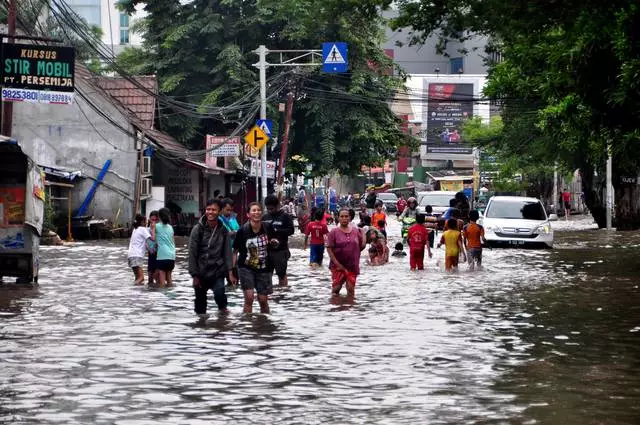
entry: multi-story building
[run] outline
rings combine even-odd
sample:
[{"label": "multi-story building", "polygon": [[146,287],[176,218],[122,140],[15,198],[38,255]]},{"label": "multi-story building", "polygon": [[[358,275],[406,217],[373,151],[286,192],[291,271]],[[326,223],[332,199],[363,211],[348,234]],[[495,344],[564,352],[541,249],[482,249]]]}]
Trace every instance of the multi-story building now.
[{"label": "multi-story building", "polygon": [[135,21],[145,16],[145,13],[139,4],[135,13],[131,15],[121,11],[117,7],[118,0],[66,0],[67,5],[72,9],[90,25],[99,27],[102,31],[102,41],[106,46],[110,48],[115,55],[119,54],[126,46],[138,46],[142,44],[142,37],[138,34],[134,33],[131,29]]}]

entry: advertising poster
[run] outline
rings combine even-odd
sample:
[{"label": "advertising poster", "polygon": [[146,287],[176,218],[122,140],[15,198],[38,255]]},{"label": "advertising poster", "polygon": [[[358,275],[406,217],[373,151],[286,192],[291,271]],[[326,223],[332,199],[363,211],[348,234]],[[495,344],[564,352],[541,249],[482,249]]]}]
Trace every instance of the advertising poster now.
[{"label": "advertising poster", "polygon": [[473,115],[474,103],[474,85],[466,83],[462,84],[440,83],[429,82],[427,87],[428,95],[428,102],[423,123],[427,124],[426,133],[427,153],[450,154],[461,154],[468,155],[472,153],[472,146],[464,141],[464,135],[462,131],[462,124]]}]

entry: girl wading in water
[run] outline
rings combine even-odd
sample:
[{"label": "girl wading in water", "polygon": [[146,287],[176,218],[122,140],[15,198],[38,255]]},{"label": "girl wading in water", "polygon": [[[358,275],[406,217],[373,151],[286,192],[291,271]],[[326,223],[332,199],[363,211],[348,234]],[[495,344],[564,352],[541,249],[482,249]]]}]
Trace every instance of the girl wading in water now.
[{"label": "girl wading in water", "polygon": [[330,259],[330,263],[329,267],[332,274],[332,292],[334,296],[338,296],[343,284],[346,284],[347,295],[354,298],[355,292],[356,279],[360,271],[359,265],[361,252],[366,246],[366,241],[364,235],[357,227],[351,226],[351,219],[348,209],[341,209],[339,213],[339,226],[333,229],[329,234],[327,240],[327,251]]}]

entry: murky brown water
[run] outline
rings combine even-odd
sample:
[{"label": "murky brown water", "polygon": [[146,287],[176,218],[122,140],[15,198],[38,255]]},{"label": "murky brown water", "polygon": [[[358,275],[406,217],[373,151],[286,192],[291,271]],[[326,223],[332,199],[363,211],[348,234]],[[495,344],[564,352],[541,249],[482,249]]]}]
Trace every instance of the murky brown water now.
[{"label": "murky brown water", "polygon": [[486,250],[484,272],[444,275],[441,249],[423,274],[410,274],[406,258],[380,268],[365,267],[359,283],[356,304],[331,305],[327,271],[309,271],[305,252],[294,249],[291,267],[291,288],[275,290],[271,316],[241,314],[241,292],[230,294],[232,314],[226,318],[212,317],[206,326],[198,326],[192,311],[192,290],[180,260],[174,290],[154,291],[131,287],[132,274],[126,267],[126,241],[43,248],[43,268],[39,289],[0,288],[0,423],[129,424],[234,423],[385,424],[640,424],[640,261],[640,233],[622,233],[609,236],[600,230],[556,233],[557,247],[552,251]]}]

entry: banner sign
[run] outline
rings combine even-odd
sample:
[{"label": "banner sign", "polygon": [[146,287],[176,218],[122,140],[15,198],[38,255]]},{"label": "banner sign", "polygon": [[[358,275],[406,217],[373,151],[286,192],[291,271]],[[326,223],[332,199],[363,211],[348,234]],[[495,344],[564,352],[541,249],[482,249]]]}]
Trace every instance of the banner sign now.
[{"label": "banner sign", "polygon": [[462,131],[462,123],[473,115],[474,101],[474,84],[428,83],[428,104],[422,121],[427,124],[425,137],[428,153],[453,154],[472,154],[472,146],[464,142]]},{"label": "banner sign", "polygon": [[217,162],[217,157],[240,156],[240,137],[218,136],[206,135],[206,164],[209,166],[216,166]]},{"label": "banner sign", "polygon": [[[261,167],[262,161],[258,159],[253,158],[249,158],[250,160],[250,170],[249,177],[262,177],[262,171]],[[275,161],[266,161],[266,174],[268,179],[275,179],[276,173],[276,165]]]}]

